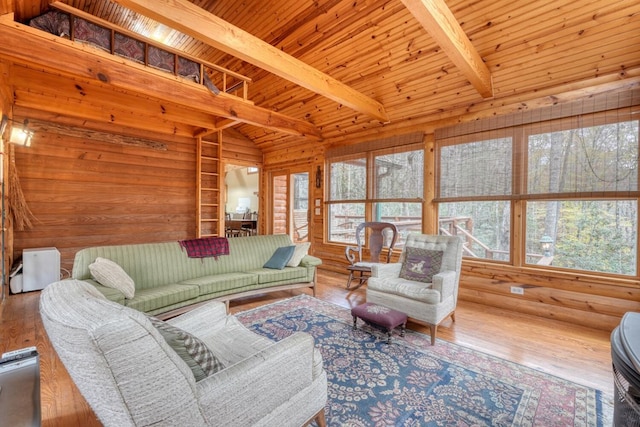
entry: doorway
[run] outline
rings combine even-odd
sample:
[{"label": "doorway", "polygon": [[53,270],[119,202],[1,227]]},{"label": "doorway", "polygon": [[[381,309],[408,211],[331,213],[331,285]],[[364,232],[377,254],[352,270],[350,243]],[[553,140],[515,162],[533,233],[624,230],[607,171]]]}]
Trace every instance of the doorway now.
[{"label": "doorway", "polygon": [[273,213],[271,226],[274,234],[288,234],[294,243],[309,242],[309,177],[310,175],[308,171],[282,171],[280,172],[273,172],[271,180]]},{"label": "doorway", "polygon": [[225,205],[225,231],[228,236],[248,235],[257,234],[257,221],[260,208],[259,203],[259,185],[260,179],[258,167],[227,163],[225,166],[225,177],[224,181],[225,189],[224,195]]}]

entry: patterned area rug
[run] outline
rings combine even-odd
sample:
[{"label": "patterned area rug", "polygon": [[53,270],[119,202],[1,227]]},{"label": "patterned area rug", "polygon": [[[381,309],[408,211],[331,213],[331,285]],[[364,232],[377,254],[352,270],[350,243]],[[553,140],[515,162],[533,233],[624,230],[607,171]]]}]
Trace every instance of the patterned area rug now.
[{"label": "patterned area rug", "polygon": [[331,426],[600,426],[611,426],[612,408],[610,403],[602,403],[602,392],[442,340],[432,347],[429,336],[408,330],[404,339],[394,332],[392,344],[386,344],[386,333],[359,321],[357,330],[353,331],[350,310],[304,295],[300,295],[286,300],[237,314],[238,318],[251,329],[274,340],[280,340],[298,330],[312,334],[322,354],[328,378],[327,424]]}]

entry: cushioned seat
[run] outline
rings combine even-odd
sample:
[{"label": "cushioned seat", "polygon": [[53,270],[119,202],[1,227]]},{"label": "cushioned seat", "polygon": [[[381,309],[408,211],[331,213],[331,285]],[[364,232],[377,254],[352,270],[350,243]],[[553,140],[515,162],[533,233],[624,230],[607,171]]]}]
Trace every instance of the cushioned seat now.
[{"label": "cushioned seat", "polygon": [[126,306],[145,312],[152,313],[174,305],[180,303],[189,303],[190,299],[195,301],[199,294],[199,288],[195,285],[170,284],[155,287],[137,290],[133,298],[125,300]]},{"label": "cushioned seat", "polygon": [[195,285],[199,287],[200,291],[200,295],[205,295],[215,293],[221,293],[225,291],[232,291],[235,289],[257,284],[257,276],[253,274],[240,272],[236,273],[228,273],[215,275],[211,275],[190,279],[180,282],[182,285]]},{"label": "cushioned seat", "polygon": [[308,271],[303,267],[289,267],[281,270],[265,268],[246,271],[250,273],[258,275],[258,283],[269,283],[275,281],[285,281],[289,280],[294,281],[298,281],[306,277]]},{"label": "cushioned seat", "polygon": [[396,295],[414,300],[420,301],[431,304],[437,304],[440,300],[440,293],[432,289],[430,284],[419,283],[400,278],[389,279],[383,283],[376,281],[369,282],[369,287],[373,290]]}]

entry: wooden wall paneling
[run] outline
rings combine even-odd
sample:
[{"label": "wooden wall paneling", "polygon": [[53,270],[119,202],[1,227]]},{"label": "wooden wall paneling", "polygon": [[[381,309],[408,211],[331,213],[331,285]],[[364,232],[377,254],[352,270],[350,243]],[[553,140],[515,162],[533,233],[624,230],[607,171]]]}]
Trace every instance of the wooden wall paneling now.
[{"label": "wooden wall paneling", "polygon": [[578,310],[557,305],[550,305],[545,303],[529,300],[525,300],[506,297],[501,298],[494,295],[481,293],[462,287],[459,293],[459,299],[482,304],[488,307],[504,308],[520,312],[558,320],[566,321],[571,323],[608,331],[612,331],[620,322],[620,317],[616,316],[611,316],[593,311]]},{"label": "wooden wall paneling", "polygon": [[277,155],[271,155],[271,152],[265,152],[264,159],[264,165],[266,169],[280,168],[295,165],[313,164],[316,160],[319,157],[323,158],[324,147],[316,143],[307,141],[307,142],[298,144],[294,147],[290,147],[277,153]]},{"label": "wooden wall paneling", "polygon": [[[640,307],[639,293],[636,289],[632,292],[633,298],[626,299],[617,297],[582,293],[578,290],[566,290],[538,285],[525,285],[526,280],[510,281],[499,281],[477,277],[464,277],[462,289],[469,294],[476,292],[490,299],[492,294],[498,302],[506,307],[512,304],[514,300],[539,303],[550,306],[557,306],[578,311],[590,312],[619,318],[628,311],[637,311]],[[524,295],[511,294],[509,289],[514,286],[524,289]]]},{"label": "wooden wall paneling", "polygon": [[[42,126],[47,129],[60,129],[51,132],[55,134],[61,134],[65,133],[64,128],[70,128],[73,134],[84,134],[87,139],[118,144],[127,144],[126,139],[148,141],[148,144],[143,144],[151,148],[155,147],[160,150],[165,150],[166,146],[165,139],[180,139],[186,137],[175,134],[164,134],[160,129],[159,133],[163,135],[160,139],[158,135],[158,130],[152,131],[125,126],[111,122],[107,122],[92,120],[86,118],[66,116],[59,113],[30,108],[23,107],[19,105],[14,105],[13,110],[15,115],[18,117],[28,118],[34,125]],[[185,155],[186,150],[176,147],[178,151]],[[101,137],[107,134],[107,139]],[[186,138],[191,139],[190,134]],[[42,124],[46,121],[47,125]]]},{"label": "wooden wall paneling", "polygon": [[225,162],[230,163],[237,161],[242,162],[239,164],[255,165],[260,166],[263,162],[263,152],[256,146],[254,142],[234,129],[227,129],[223,131],[222,141],[223,139],[221,155]]},{"label": "wooden wall paneling", "polygon": [[16,0],[0,0],[0,15],[2,15],[15,12],[14,11],[14,1]]},{"label": "wooden wall paneling", "polygon": [[74,254],[78,249],[90,246],[177,240],[195,237],[195,217],[193,207],[195,203],[195,140],[186,138],[167,140],[158,139],[168,147],[165,152],[142,147],[126,146],[40,132],[35,135],[32,148],[16,147],[16,163],[26,200],[37,220],[32,230],[16,231],[14,253],[17,257],[24,248],[55,246],[61,251],[62,267],[71,269]]},{"label": "wooden wall paneling", "polygon": [[271,200],[269,212],[271,219],[270,223],[267,226],[268,233],[277,234],[290,232],[288,229],[289,213],[287,209],[289,193],[288,192],[287,174],[281,175],[269,175],[272,177],[271,181],[272,191],[270,192],[271,196]]}]

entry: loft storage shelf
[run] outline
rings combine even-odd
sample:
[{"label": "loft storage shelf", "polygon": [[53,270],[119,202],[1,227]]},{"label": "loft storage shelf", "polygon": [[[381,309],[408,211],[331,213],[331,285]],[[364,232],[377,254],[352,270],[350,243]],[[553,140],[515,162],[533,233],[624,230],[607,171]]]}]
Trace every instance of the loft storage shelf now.
[{"label": "loft storage shelf", "polygon": [[203,85],[216,95],[222,92],[248,102],[248,84],[252,82],[250,78],[214,64],[178,51],[153,40],[147,38],[60,2],[55,2],[50,5],[55,9],[30,20],[30,26],[81,43],[86,43],[113,54],[157,70],[165,71]]}]

